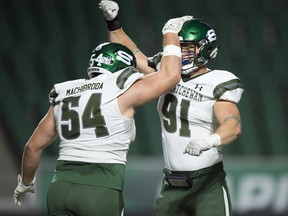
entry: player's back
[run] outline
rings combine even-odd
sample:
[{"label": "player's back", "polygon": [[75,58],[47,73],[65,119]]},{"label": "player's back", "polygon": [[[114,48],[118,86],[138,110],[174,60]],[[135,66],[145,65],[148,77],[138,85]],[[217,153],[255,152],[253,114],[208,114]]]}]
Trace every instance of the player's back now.
[{"label": "player's back", "polygon": [[[138,79],[142,77],[142,75],[124,70],[110,75],[102,74],[89,80],[81,79],[60,83],[55,85],[55,89],[57,93],[54,99],[55,109],[54,114],[58,133],[61,141],[60,145],[59,160],[80,161],[95,163],[125,163],[128,149],[131,142],[135,137],[135,126],[134,119],[130,119],[122,115],[119,109],[117,101],[117,97],[124,92]],[[121,83],[123,77],[126,77],[123,86]]]}]

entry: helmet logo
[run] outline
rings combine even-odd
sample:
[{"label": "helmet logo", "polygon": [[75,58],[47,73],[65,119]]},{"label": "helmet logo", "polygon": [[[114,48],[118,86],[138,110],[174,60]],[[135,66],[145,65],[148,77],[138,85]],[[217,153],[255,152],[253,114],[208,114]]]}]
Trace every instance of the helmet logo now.
[{"label": "helmet logo", "polygon": [[207,31],[207,35],[206,36],[209,42],[215,41],[216,39],[216,34],[214,30],[212,29],[211,29]]},{"label": "helmet logo", "polygon": [[121,61],[127,65],[132,65],[133,56],[128,54],[129,53],[127,53],[123,51],[119,50],[120,51],[117,51],[116,55],[116,59],[120,61]]},{"label": "helmet logo", "polygon": [[95,58],[95,54],[92,54],[90,60],[90,66],[93,66],[95,62],[97,62],[97,66],[101,66],[101,64],[112,65],[113,63],[113,59],[111,57],[107,57],[103,56],[103,53],[101,53],[101,54],[96,57],[98,58]]}]

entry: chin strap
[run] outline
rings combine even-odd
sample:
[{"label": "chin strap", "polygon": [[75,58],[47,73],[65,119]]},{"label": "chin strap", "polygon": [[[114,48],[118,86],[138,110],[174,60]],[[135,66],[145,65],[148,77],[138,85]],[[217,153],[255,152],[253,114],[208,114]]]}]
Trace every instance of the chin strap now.
[{"label": "chin strap", "polygon": [[203,64],[199,65],[195,64],[195,62],[194,60],[191,64],[182,66],[182,75],[186,76],[190,76],[194,73],[200,68],[205,66],[208,62],[208,60],[206,60]]},{"label": "chin strap", "polygon": [[[196,66],[192,66],[190,65],[194,64],[194,61],[192,64],[186,65],[182,67],[182,75],[187,76],[191,76],[194,72],[195,74],[196,70],[200,67]],[[186,68],[185,67],[185,66],[191,66]]]}]

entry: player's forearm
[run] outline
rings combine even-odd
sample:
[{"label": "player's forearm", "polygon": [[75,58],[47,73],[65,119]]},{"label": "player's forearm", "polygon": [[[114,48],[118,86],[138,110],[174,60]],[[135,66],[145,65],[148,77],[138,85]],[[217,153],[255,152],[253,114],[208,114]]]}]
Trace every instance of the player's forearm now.
[{"label": "player's forearm", "polygon": [[108,34],[109,40],[110,42],[114,42],[119,43],[126,46],[127,47],[135,54],[136,53],[138,48],[137,47],[136,45],[131,39],[123,30],[122,28],[111,31],[108,30]]},{"label": "player's forearm", "polygon": [[54,114],[53,116],[54,110],[55,109],[51,106],[48,112],[45,116],[39,123],[37,127],[25,146],[23,154],[22,163],[22,171],[21,173],[24,184],[26,183],[30,183],[33,179],[35,175],[37,168],[39,164],[40,158],[43,150],[54,141],[58,136],[58,135],[55,129]]},{"label": "player's forearm", "polygon": [[168,33],[163,36],[163,56],[161,61],[160,72],[162,72],[164,77],[169,77],[173,80],[170,81],[175,85],[180,81],[181,77],[181,52],[179,40],[177,34],[173,33]]},{"label": "player's forearm", "polygon": [[122,26],[119,15],[118,16],[119,7],[117,3],[113,1],[101,1],[100,4],[100,8],[102,11],[105,18],[106,24],[108,31],[108,37],[110,42],[114,42],[119,43],[126,46],[127,47],[133,52],[136,58],[137,62],[137,68],[138,70],[146,75],[155,72],[154,68],[149,67],[148,65],[147,56],[146,56],[139,50],[137,46],[130,37],[126,34],[122,28]]},{"label": "player's forearm", "polygon": [[137,66],[136,66],[138,70],[146,75],[152,73],[156,71],[152,68],[148,66],[147,60],[147,56],[144,55],[137,46],[132,40],[124,31],[122,28],[119,29],[113,31],[109,31],[108,29],[108,33],[109,41],[112,42],[119,43],[126,46],[127,47],[133,52],[136,58],[137,64]]},{"label": "player's forearm", "polygon": [[110,42],[114,42],[119,43],[126,46],[127,47],[135,54],[136,53],[138,49],[136,45],[129,37],[124,31],[122,28],[122,25],[120,17],[118,13],[119,9],[119,7],[117,3],[113,1],[101,1],[99,4],[100,8],[102,11],[105,18],[105,20],[108,32],[108,37],[110,41]]},{"label": "player's forearm", "polygon": [[233,118],[229,119],[228,119],[220,125],[220,127],[214,132],[221,136],[221,145],[226,145],[231,143],[235,141],[241,134],[241,125],[239,121]]},{"label": "player's forearm", "polygon": [[35,149],[28,144],[27,144],[24,149],[22,161],[22,170],[21,172],[22,180],[25,185],[27,185],[31,182],[32,182],[35,176],[36,171],[38,167],[42,151],[43,150]]}]

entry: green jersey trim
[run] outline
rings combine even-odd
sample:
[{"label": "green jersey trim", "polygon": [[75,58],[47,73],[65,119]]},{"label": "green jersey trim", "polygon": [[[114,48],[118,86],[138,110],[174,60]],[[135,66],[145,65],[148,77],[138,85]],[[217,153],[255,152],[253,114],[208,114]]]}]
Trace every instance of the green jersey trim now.
[{"label": "green jersey trim", "polygon": [[137,72],[137,70],[135,68],[131,67],[127,68],[117,77],[116,83],[119,88],[122,89],[125,87],[125,83],[131,75]]},{"label": "green jersey trim", "polygon": [[238,88],[242,88],[242,87],[241,83],[239,79],[234,79],[230,80],[226,82],[220,84],[216,86],[213,92],[214,97],[216,98],[220,98],[226,91],[230,91]]}]

